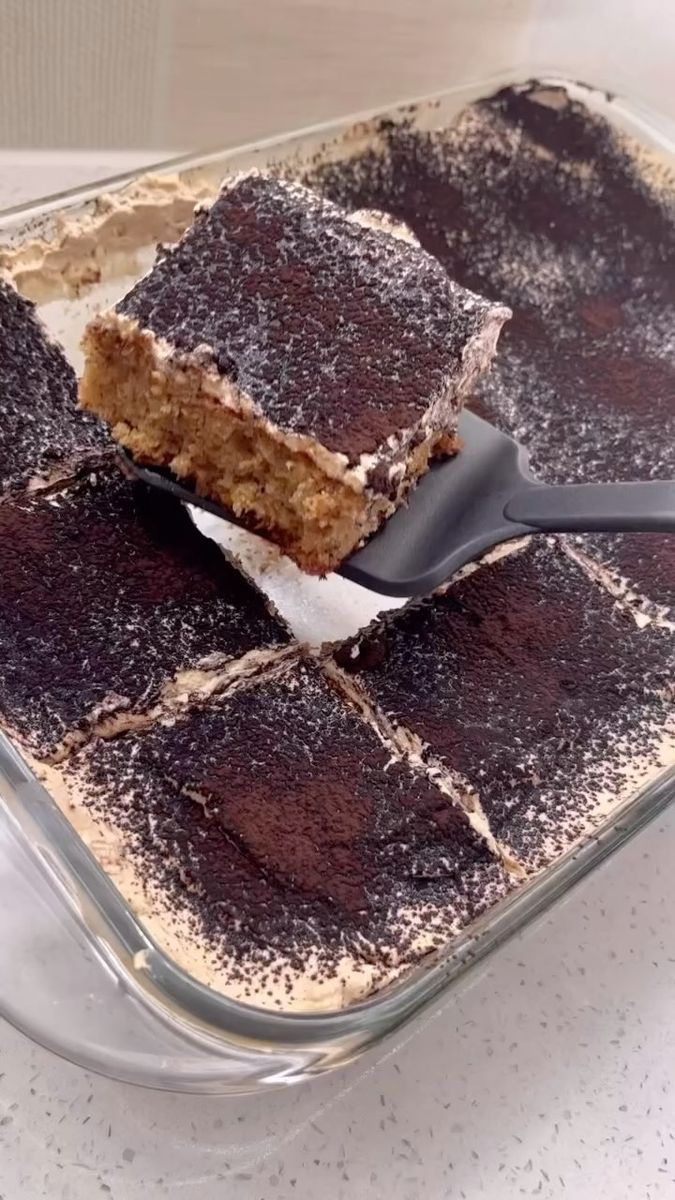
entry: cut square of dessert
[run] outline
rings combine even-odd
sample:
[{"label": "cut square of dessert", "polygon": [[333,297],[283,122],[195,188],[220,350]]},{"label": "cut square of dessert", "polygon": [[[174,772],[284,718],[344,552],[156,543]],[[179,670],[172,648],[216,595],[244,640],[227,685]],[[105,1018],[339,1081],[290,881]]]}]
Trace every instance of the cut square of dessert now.
[{"label": "cut square of dessert", "polygon": [[33,490],[50,485],[81,470],[86,461],[104,448],[107,438],[104,428],[93,418],[77,408],[77,379],[60,347],[51,340],[37,315],[33,304],[0,279],[0,497],[17,489]]},{"label": "cut square of dessert", "polygon": [[153,727],[87,746],[46,779],[75,826],[82,829],[105,867],[160,942],[192,975],[240,1000],[281,1009],[340,1008],[385,985],[458,932],[510,889],[509,879],[459,807],[393,753],[326,680],[316,663],[304,661],[282,667],[277,677],[261,678]]},{"label": "cut square of dessert", "polygon": [[454,453],[461,400],[491,363],[500,329],[510,312],[453,283],[438,262],[409,237],[397,237],[389,224],[379,227],[372,214],[350,214],[298,184],[251,173],[227,180],[213,206],[197,210],[194,223],[174,249],[162,249],[154,267],[111,311],[94,318],[85,334],[81,404],[109,422],[114,435],[139,463],[163,465],[275,541],[307,571],[321,574],[335,567],[400,504],[433,455]]},{"label": "cut square of dessert", "polygon": [[[528,448],[535,473],[550,483],[675,477],[675,357],[673,347],[675,288],[675,174],[666,157],[649,151],[563,89],[533,82],[506,88],[469,106],[448,128],[429,131],[404,122],[381,129],[378,148],[369,146],[346,161],[319,163],[307,176],[312,185],[347,207],[373,206],[395,212],[436,255],[453,277],[486,294],[499,296],[514,312],[501,340],[495,366],[479,386],[481,415],[513,435]],[[667,534],[611,535],[582,539],[584,551],[617,577],[619,587],[646,610],[653,606],[666,613],[675,600],[675,540]]]},{"label": "cut square of dessert", "polygon": [[637,614],[666,622],[675,620],[675,538],[670,534],[627,533],[608,535],[576,536],[567,540],[571,551],[581,559],[589,572],[594,573],[619,597],[634,608]]},{"label": "cut square of dessert", "polygon": [[366,697],[400,747],[425,760],[467,806],[480,814],[496,840],[530,871],[550,863],[675,757],[675,740],[667,731],[672,712],[673,640],[665,630],[652,626],[639,629],[633,618],[558,548],[541,539],[478,569],[431,600],[409,606],[338,650],[336,660]]},{"label": "cut square of dessert", "polygon": [[271,613],[259,592],[227,561],[216,545],[197,532],[183,506],[130,483],[113,465],[55,495],[6,499],[0,506],[0,724],[38,757],[58,757],[87,736],[92,728],[113,730],[138,719],[152,704],[220,685],[220,671],[254,670],[272,649],[290,644],[288,629]]}]

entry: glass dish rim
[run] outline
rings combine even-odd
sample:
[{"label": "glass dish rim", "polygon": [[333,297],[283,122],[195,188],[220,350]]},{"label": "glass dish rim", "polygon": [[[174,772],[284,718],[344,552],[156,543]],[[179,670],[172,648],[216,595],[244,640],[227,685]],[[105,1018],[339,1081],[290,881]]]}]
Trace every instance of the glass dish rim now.
[{"label": "glass dish rim", "polygon": [[583,97],[602,97],[606,106],[621,120],[626,119],[633,129],[639,130],[672,152],[675,145],[675,120],[667,120],[674,136],[660,132],[654,137],[664,119],[663,114],[640,102],[578,79],[572,80],[561,68],[549,65],[515,71],[511,70],[495,72],[464,83],[381,104],[294,128],[247,142],[201,149],[150,161],[146,165],[121,172],[0,209],[0,229],[16,220],[47,215],[58,208],[85,205],[105,193],[119,190],[148,174],[171,174],[228,162],[231,157],[261,153],[288,145],[301,139],[321,137],[335,138],[355,127],[399,115],[401,119],[412,110],[433,106],[451,98],[488,95],[502,87],[540,83],[545,86],[561,86]]},{"label": "glass dish rim", "polygon": [[[222,1039],[223,1034],[287,1046],[311,1044],[313,1034],[324,1039],[366,1033],[382,1037],[408,1016],[433,999],[529,923],[662,812],[675,798],[675,766],[669,767],[621,803],[615,812],[549,867],[510,892],[444,948],[377,993],[340,1010],[278,1012],[229,998],[194,979],[155,942],[100,864],[10,740],[0,730],[0,816],[21,838],[22,845],[39,863],[73,917],[90,937],[93,952],[108,964],[138,998],[178,1020],[182,1026]],[[221,1012],[231,1020],[219,1022]]]},{"label": "glass dish rim", "polygon": [[[58,885],[72,917],[78,920],[92,941],[92,951],[105,961],[137,996],[184,1026],[222,1041],[224,1036],[281,1045],[306,1045],[335,1036],[366,1035],[369,1043],[388,1033],[454,983],[470,969],[540,913],[663,810],[675,797],[675,768],[669,768],[622,803],[599,827],[544,871],[506,896],[443,949],[380,991],[340,1010],[278,1012],[232,999],[196,981],[156,944],[97,860],[8,738],[0,732],[0,782],[9,785],[10,799],[0,786],[0,818],[9,820],[25,846],[40,862],[45,877]],[[339,141],[352,127],[394,117],[402,119],[412,111],[458,98],[465,102],[509,84],[527,82],[524,72],[503,72],[422,96],[312,125],[245,144],[181,155],[0,211],[0,228],[86,205],[104,192],[119,190],[145,174],[167,174],[218,165],[224,168],[235,157],[284,150],[306,138]],[[562,85],[583,95],[604,96],[607,106],[634,129],[653,139],[661,120],[646,107],[609,96],[600,89],[568,80],[563,72],[541,69],[529,78],[550,86]],[[33,837],[36,831],[48,840],[48,856]],[[669,136],[663,134],[664,145],[674,148]]]}]

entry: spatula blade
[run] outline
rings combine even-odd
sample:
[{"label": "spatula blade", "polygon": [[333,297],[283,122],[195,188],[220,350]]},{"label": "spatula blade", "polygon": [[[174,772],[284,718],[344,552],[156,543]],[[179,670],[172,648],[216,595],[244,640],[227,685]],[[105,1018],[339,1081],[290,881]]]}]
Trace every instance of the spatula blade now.
[{"label": "spatula blade", "polygon": [[393,596],[425,595],[449,578],[464,565],[498,543],[531,531],[531,527],[508,520],[504,515],[505,505],[522,483],[531,479],[526,453],[514,440],[468,410],[462,414],[458,430],[464,446],[456,457],[434,464],[411,494],[408,504],[393,514],[365,545],[341,565],[340,574],[374,591]]},{"label": "spatula blade", "polygon": [[[458,429],[463,444],[458,456],[434,464],[411,494],[408,503],[397,510],[369,540],[339,567],[340,575],[380,594],[402,597],[428,594],[467,563],[498,543],[531,531],[531,527],[506,519],[503,508],[522,483],[531,479],[525,451],[519,444],[473,413],[463,412]],[[125,467],[143,482],[238,525],[246,524],[220,505],[198,495],[165,470],[140,466],[121,450]]]}]

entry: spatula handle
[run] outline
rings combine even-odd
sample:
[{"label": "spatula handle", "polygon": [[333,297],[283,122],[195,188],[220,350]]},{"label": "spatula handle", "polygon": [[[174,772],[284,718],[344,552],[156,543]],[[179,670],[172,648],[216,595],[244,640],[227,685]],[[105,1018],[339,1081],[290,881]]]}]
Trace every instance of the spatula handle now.
[{"label": "spatula handle", "polygon": [[528,525],[535,529],[554,532],[675,532],[675,479],[658,481],[598,484],[556,485],[534,484],[521,490],[510,499],[504,509],[504,515],[511,521]]}]

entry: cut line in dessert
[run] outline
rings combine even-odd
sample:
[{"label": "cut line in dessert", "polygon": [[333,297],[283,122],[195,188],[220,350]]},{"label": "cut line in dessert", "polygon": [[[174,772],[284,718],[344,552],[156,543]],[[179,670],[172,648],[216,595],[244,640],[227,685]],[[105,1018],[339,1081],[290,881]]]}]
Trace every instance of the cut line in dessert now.
[{"label": "cut line in dessert", "polygon": [[670,610],[667,606],[657,604],[635,588],[629,580],[611,569],[585,550],[570,536],[565,536],[558,539],[563,550],[591,579],[610,594],[633,618],[638,628],[643,628],[647,625],[653,625],[675,633],[675,621],[669,617]]},{"label": "cut line in dessert", "polygon": [[431,784],[439,789],[465,815],[476,833],[514,881],[522,880],[527,872],[511,849],[494,836],[488,819],[481,805],[478,792],[465,780],[435,759],[428,746],[406,726],[391,721],[368,694],[367,688],[344,671],[334,660],[326,659],[322,663],[322,670],[343,695],[360,713],[365,721],[376,731],[384,746],[397,756],[409,762],[413,768],[423,771]]},{"label": "cut line in dessert", "polygon": [[[514,884],[460,810],[379,736],[325,676],[315,659],[287,663],[274,677],[244,680],[239,689],[145,729],[107,741],[92,742],[59,767],[36,768],[76,827],[87,827],[87,842],[157,940],[198,979],[241,1001],[286,1010],[334,1009],[363,1000],[439,950],[511,890]],[[163,890],[174,906],[174,929],[192,930],[183,947],[157,927],[157,898]]]},{"label": "cut line in dessert", "polygon": [[[197,666],[181,670],[163,685],[156,699],[146,707],[141,706],[126,712],[126,698],[112,697],[103,701],[99,708],[84,718],[83,728],[66,732],[61,742],[45,757],[44,762],[56,765],[68,759],[76,752],[93,740],[107,740],[132,732],[137,732],[174,719],[186,710],[203,706],[213,697],[226,694],[231,695],[241,686],[257,678],[271,679],[281,672],[283,668],[300,656],[302,648],[297,643],[284,648],[266,651],[251,650],[239,658],[224,660],[221,666]],[[7,727],[6,732],[21,745],[23,738]]]}]

